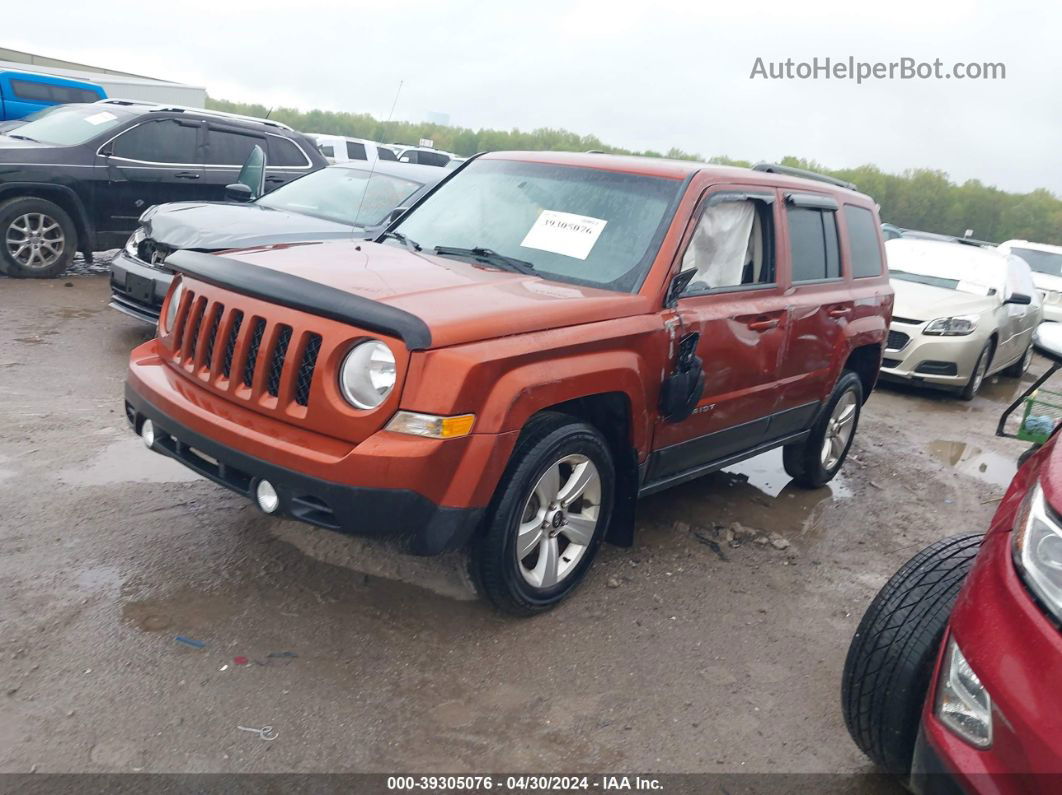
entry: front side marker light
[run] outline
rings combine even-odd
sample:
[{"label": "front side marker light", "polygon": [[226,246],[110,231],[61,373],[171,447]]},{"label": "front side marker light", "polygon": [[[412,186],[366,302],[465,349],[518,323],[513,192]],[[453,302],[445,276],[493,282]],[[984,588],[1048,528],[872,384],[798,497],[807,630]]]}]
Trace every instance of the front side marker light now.
[{"label": "front side marker light", "polygon": [[992,745],[992,705],[990,695],[970,666],[953,638],[949,638],[939,681],[936,708],[937,717],[957,736],[981,750]]},{"label": "front side marker light", "polygon": [[461,437],[469,434],[474,424],[474,414],[470,414],[451,416],[439,416],[406,411],[398,411],[385,428],[389,431],[430,438],[445,439]]}]

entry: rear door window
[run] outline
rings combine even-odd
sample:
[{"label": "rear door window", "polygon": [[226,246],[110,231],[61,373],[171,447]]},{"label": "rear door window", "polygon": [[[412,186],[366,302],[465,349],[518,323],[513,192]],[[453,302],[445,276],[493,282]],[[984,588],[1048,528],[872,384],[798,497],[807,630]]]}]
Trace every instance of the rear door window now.
[{"label": "rear door window", "polygon": [[805,282],[840,278],[841,274],[836,221],[834,211],[807,207],[787,206],[793,282]]},{"label": "rear door window", "polygon": [[385,147],[377,147],[378,159],[383,160],[397,162],[398,160],[397,156],[392,150]]},{"label": "rear door window", "polygon": [[347,157],[353,160],[367,160],[366,150],[364,144],[357,142],[345,141]]},{"label": "rear door window", "polygon": [[882,272],[882,253],[877,232],[878,228],[871,211],[865,208],[846,204],[843,208],[850,246],[852,275],[856,278],[879,276]]},{"label": "rear door window", "polygon": [[265,151],[267,146],[264,137],[256,135],[211,126],[209,130],[206,163],[210,165],[225,165],[240,168],[257,144]]},{"label": "rear door window", "polygon": [[145,122],[131,129],[117,137],[112,144],[111,151],[114,157],[145,162],[171,164],[196,164],[197,125],[191,125],[172,119]]},{"label": "rear door window", "polygon": [[306,157],[297,145],[289,139],[273,135],[267,136],[268,144],[268,153],[267,166],[272,167],[305,167],[309,165]]}]

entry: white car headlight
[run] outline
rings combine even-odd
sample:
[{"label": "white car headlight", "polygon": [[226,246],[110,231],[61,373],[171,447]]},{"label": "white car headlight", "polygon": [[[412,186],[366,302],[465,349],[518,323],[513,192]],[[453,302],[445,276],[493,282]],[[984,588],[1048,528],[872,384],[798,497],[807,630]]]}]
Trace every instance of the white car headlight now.
[{"label": "white car headlight", "polygon": [[953,637],[948,642],[939,679],[936,707],[937,718],[957,735],[978,748],[988,748],[992,742],[992,714],[991,697],[965,658]]},{"label": "white car headlight", "polygon": [[146,238],[146,230],[143,226],[139,226],[134,232],[127,241],[124,248],[126,253],[130,256],[135,258],[139,258],[138,248],[140,243]]},{"label": "white car headlight", "polygon": [[971,314],[936,319],[930,322],[923,331],[923,334],[931,335],[952,336],[968,335],[976,329],[979,315]]},{"label": "white car headlight", "polygon": [[340,387],[345,398],[355,407],[361,409],[374,409],[384,401],[395,385],[396,379],[396,362],[393,354],[388,346],[379,340],[370,340],[358,344],[347,354],[340,369]]},{"label": "white car headlight", "polygon": [[167,334],[173,330],[179,306],[184,290],[183,282],[179,276],[175,279],[175,283],[171,288],[166,309],[164,326],[161,330]]},{"label": "white car headlight", "polygon": [[1045,501],[1041,487],[1038,483],[1030,492],[1019,511],[1013,534],[1013,553],[1016,565],[1026,584],[1058,621],[1062,621],[1062,528]]}]

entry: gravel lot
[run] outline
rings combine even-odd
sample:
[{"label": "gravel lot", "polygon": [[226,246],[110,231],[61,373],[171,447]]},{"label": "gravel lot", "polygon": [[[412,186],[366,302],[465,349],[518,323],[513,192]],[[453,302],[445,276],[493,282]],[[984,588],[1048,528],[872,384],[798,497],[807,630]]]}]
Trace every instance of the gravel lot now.
[{"label": "gravel lot", "polygon": [[[992,436],[997,416],[1018,385],[997,379],[972,404],[912,389],[880,388],[869,403],[843,475],[829,487],[810,492],[788,486],[777,452],[645,500],[641,505],[634,549],[604,548],[583,589],[556,611],[528,622],[503,619],[471,597],[458,556],[428,560],[403,557],[387,547],[265,517],[244,501],[144,448],[127,428],[120,399],[128,351],[153,332],[107,307],[107,279],[94,268],[53,282],[0,280],[0,709],[0,771],[377,772],[804,772],[852,774],[853,789],[869,785],[871,768],[845,733],[839,709],[840,672],[850,636],[872,595],[907,558],[937,537],[985,527],[1023,445]],[[236,727],[274,726],[279,736],[269,743]],[[204,642],[200,650],[174,641],[178,634]]]}]

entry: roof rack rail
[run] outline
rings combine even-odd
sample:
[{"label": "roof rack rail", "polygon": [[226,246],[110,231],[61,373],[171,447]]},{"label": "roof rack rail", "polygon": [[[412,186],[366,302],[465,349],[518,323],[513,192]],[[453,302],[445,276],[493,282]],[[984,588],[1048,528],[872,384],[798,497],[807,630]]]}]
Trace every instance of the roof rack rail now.
[{"label": "roof rack rail", "polygon": [[764,162],[759,162],[751,168],[756,171],[781,174],[819,181],[851,190],[857,190],[856,184],[805,169]]},{"label": "roof rack rail", "polygon": [[133,100],[117,98],[107,98],[96,102],[95,104],[108,104],[126,106],[141,106],[149,108],[151,112],[190,112],[216,118],[237,120],[258,123],[284,130],[293,131],[291,127],[283,123],[267,119],[209,109],[139,100]]}]

